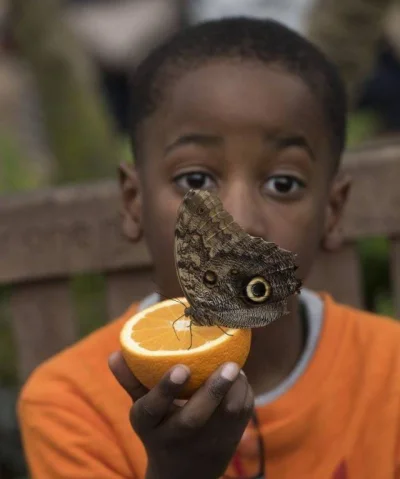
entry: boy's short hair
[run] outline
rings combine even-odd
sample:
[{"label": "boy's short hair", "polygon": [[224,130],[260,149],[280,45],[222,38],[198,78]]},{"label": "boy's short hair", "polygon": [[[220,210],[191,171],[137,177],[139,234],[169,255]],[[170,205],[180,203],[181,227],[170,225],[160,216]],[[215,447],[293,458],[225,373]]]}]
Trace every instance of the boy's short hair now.
[{"label": "boy's short hair", "polygon": [[273,64],[280,65],[286,70],[302,79],[321,104],[330,130],[332,151],[337,166],[344,148],[346,139],[346,109],[347,100],[344,86],[334,65],[312,43],[293,31],[277,22],[267,19],[253,19],[242,17],[205,22],[183,30],[151,53],[136,69],[131,77],[131,90],[132,96],[130,109],[131,117],[130,127],[134,153],[137,160],[140,155],[138,149],[138,130],[142,121],[156,110],[169,83],[188,70],[214,60],[223,59],[256,60],[267,65]]}]

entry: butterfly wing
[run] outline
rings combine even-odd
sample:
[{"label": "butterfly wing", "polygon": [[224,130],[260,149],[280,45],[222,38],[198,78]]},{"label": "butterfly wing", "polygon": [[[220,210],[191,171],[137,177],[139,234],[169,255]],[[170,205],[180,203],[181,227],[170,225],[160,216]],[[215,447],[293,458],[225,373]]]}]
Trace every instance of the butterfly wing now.
[{"label": "butterfly wing", "polygon": [[[239,328],[260,327],[267,325],[287,313],[287,297],[299,291],[301,283],[296,277],[295,255],[278,247],[276,244],[248,235],[245,239],[232,245],[229,255],[220,252],[204,267],[209,270],[213,268],[219,271],[218,282],[214,287],[218,287],[219,301],[213,300],[211,294],[203,294],[198,298],[202,302],[201,307],[210,319],[214,317],[220,326]],[[261,298],[253,297],[250,285],[255,283],[263,286],[266,292]]]},{"label": "butterfly wing", "polygon": [[[286,312],[286,298],[299,288],[299,282],[294,275],[295,266],[293,253],[278,248],[274,243],[250,236],[242,230],[229,213],[225,211],[218,197],[207,191],[190,190],[186,195],[179,210],[175,238],[175,257],[178,277],[184,294],[190,303],[192,319],[198,324],[217,324],[221,326],[238,328],[264,326]],[[268,301],[259,302],[249,301],[245,288],[253,279],[259,277],[264,279],[269,289]]]},{"label": "butterfly wing", "polygon": [[227,234],[232,241],[234,233],[240,236],[242,232],[233,221],[232,217],[223,209],[222,204],[218,198],[206,191],[190,190],[185,196],[179,208],[175,232],[175,262],[179,281],[183,293],[191,305],[196,304],[199,285],[201,283],[205,265],[212,258],[226,241]]}]

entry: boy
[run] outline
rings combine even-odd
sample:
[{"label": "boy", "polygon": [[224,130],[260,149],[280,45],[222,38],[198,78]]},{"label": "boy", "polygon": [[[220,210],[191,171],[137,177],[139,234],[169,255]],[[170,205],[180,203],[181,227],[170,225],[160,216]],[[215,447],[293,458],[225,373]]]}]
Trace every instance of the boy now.
[{"label": "boy", "polygon": [[[266,477],[274,479],[400,478],[399,422],[400,404],[400,329],[395,322],[336,304],[328,295],[303,291],[300,297],[290,297],[290,313],[266,328],[254,329],[251,351],[242,375],[235,364],[228,363],[214,373],[205,384],[184,406],[174,400],[191,372],[183,365],[176,365],[150,393],[132,376],[118,351],[118,335],[124,321],[137,310],[161,299],[156,294],[133,306],[122,318],[102,329],[38,368],[21,393],[19,412],[26,453],[33,479],[83,478],[214,479],[227,472],[228,477]],[[178,205],[189,188],[217,190],[226,208],[246,231],[298,253],[299,276],[305,279],[319,248],[333,249],[340,244],[339,223],[350,184],[337,170],[345,139],[346,114],[344,89],[332,65],[309,42],[275,22],[240,18],[207,23],[185,30],[156,51],[136,70],[132,85],[134,96],[131,127],[136,167],[121,167],[121,183],[124,206],[124,231],[133,242],[144,234],[154,261],[156,280],[163,296],[180,296],[173,258],[174,229]],[[107,357],[115,379],[107,368]]]}]

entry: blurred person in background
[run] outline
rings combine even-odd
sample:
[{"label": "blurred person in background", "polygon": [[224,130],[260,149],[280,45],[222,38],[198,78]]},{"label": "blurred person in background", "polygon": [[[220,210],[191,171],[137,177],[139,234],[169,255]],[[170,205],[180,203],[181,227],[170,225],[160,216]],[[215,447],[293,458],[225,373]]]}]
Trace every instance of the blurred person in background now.
[{"label": "blurred person in background", "polygon": [[96,63],[106,100],[120,133],[127,134],[128,102],[127,65],[138,63],[149,50],[182,27],[207,20],[225,17],[246,15],[261,18],[271,18],[306,36],[323,50],[337,66],[347,86],[351,109],[371,110],[378,115],[384,131],[399,131],[400,125],[400,71],[399,54],[400,46],[397,8],[398,0],[296,0],[63,0],[65,18],[85,49]]},{"label": "blurred person in background", "polygon": [[400,131],[400,5],[393,5],[383,24],[384,30],[382,35],[379,40],[377,56],[374,67],[361,88],[361,94],[356,105],[359,110],[374,111],[378,116],[381,136],[399,135]]},{"label": "blurred person in background", "polygon": [[339,69],[348,89],[350,100],[350,110],[372,112],[378,118],[380,134],[400,133],[400,2],[396,0],[220,0],[186,0],[186,19],[189,24],[230,16],[246,15],[261,18],[271,18],[306,36],[322,49],[333,61]]},{"label": "blurred person in background", "polygon": [[312,6],[315,0],[187,0],[186,5],[186,16],[187,20],[190,24],[197,23],[207,20],[216,19],[232,16],[249,16],[257,18],[270,18],[278,21],[301,34],[306,34],[307,19]]},{"label": "blurred person in background", "polygon": [[314,4],[309,17],[308,38],[320,47],[338,68],[347,87],[349,98],[349,107],[353,110],[372,111],[378,118],[381,133],[386,134],[399,133],[400,128],[400,0],[318,0],[313,0]]},{"label": "blurred person in background", "polygon": [[64,0],[65,8],[65,18],[89,54],[96,62],[108,105],[115,119],[118,130],[122,133],[127,133],[128,76],[127,71],[129,65],[136,64],[153,48],[181,27],[181,0]]},{"label": "blurred person in background", "polygon": [[300,33],[306,33],[307,17],[314,0],[145,0],[64,0],[67,20],[85,48],[98,65],[100,77],[108,105],[116,121],[117,127],[121,133],[126,134],[128,118],[127,106],[129,94],[127,64],[137,64],[146,53],[182,27],[207,20],[225,17],[243,15],[277,20]]}]

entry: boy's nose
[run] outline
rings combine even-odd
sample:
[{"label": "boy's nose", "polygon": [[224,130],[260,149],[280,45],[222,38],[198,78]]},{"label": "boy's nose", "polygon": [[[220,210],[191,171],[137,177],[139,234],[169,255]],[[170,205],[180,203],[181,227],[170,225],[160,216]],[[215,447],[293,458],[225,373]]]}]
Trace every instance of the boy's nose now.
[{"label": "boy's nose", "polygon": [[263,209],[256,194],[253,192],[248,191],[244,188],[234,187],[221,196],[222,201],[225,209],[232,215],[234,220],[239,224],[242,229],[252,236],[261,237],[267,240],[268,233],[266,225],[265,211]]}]

